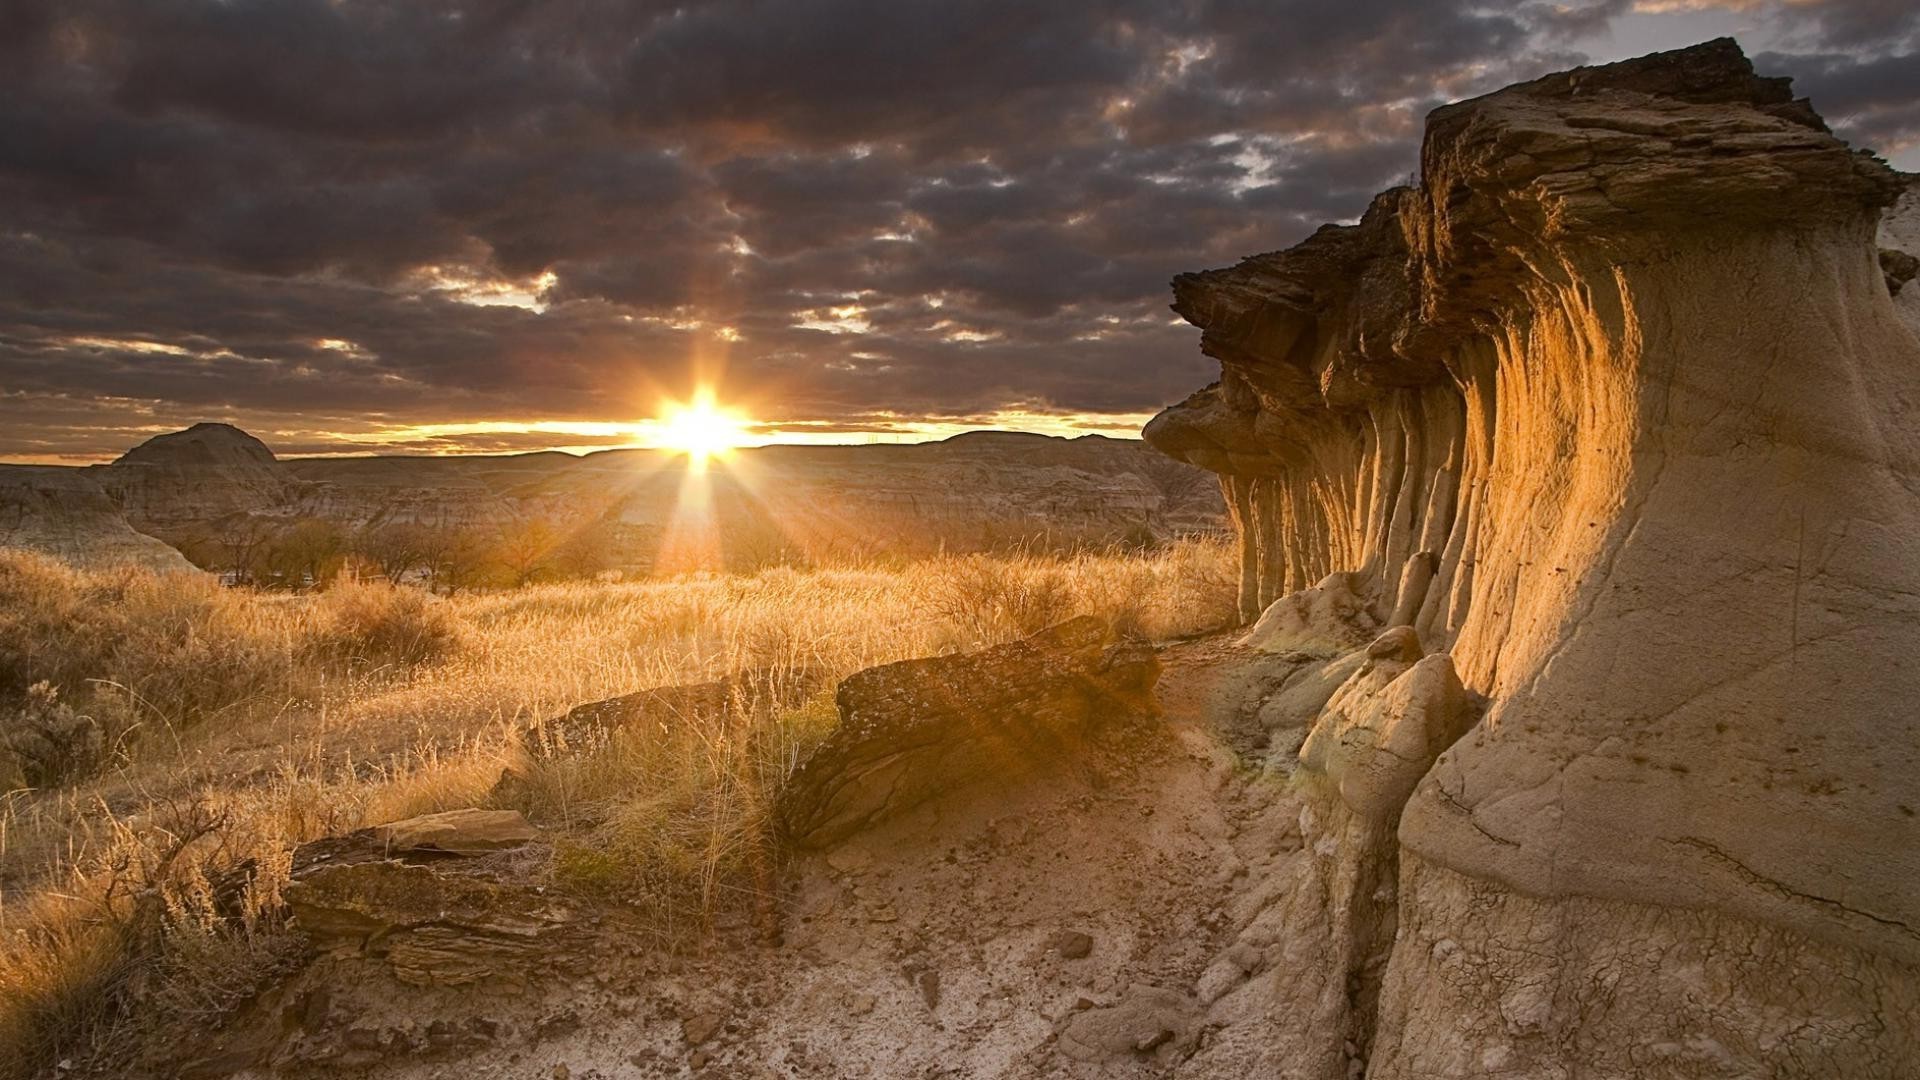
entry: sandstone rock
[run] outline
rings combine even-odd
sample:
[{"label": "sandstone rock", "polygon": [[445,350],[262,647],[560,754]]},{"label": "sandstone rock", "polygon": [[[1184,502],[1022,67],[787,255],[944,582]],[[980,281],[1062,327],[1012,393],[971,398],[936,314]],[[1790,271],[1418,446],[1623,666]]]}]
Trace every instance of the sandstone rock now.
[{"label": "sandstone rock", "polygon": [[1099,619],[1083,616],[1020,641],[965,655],[905,661],[865,670],[847,678],[837,690],[840,724],[797,770],[784,791],[779,812],[787,834],[799,846],[822,849],[929,800],[987,779],[1009,776],[1057,762],[1105,726],[1137,723],[1153,711],[1152,689],[1159,670],[1151,647],[1115,642],[1110,629]]},{"label": "sandstone rock", "polygon": [[[1919,297],[1888,294],[1913,238],[1903,178],[1836,139],[1784,80],[1757,77],[1731,40],[1674,52],[1551,76],[1437,110],[1429,117],[1418,186],[1383,192],[1356,226],[1327,226],[1293,249],[1175,280],[1176,303],[1222,366],[1222,381],[1157,418],[1145,435],[1171,455],[1219,471],[1242,543],[1242,611],[1281,649],[1367,616],[1410,633],[1360,661],[1326,700],[1300,756],[1316,791],[1280,965],[1302,973],[1278,991],[1265,1067],[1293,1076],[1446,1077],[1583,1073],[1642,1076],[1894,1075],[1914,1051],[1914,1027],[1875,1018],[1920,1014],[1919,722],[1910,706],[1920,692],[1920,427]],[[1449,747],[1475,694],[1489,702],[1483,720]],[[1331,575],[1352,596],[1301,596]]]},{"label": "sandstone rock", "polygon": [[[514,980],[560,956],[577,919],[570,904],[517,876],[501,863],[502,850],[526,843],[532,830],[515,812],[457,812],[435,815],[304,844],[293,853],[292,878],[284,893],[295,927],[321,945],[353,949],[385,963],[399,981],[417,985],[461,985],[491,979]],[[390,845],[383,832],[397,828],[400,841]]]},{"label": "sandstone rock", "polygon": [[143,531],[176,531],[193,524],[203,524],[238,515],[273,513],[296,497],[302,486],[260,440],[228,424],[201,423],[179,432],[153,437],[106,466],[93,470],[103,487],[115,497],[131,524]]},{"label": "sandstone rock", "polygon": [[1118,1003],[1104,1008],[1093,1008],[1072,1015],[1061,1032],[1058,1044],[1061,1053],[1078,1060],[1093,1062],[1151,1054],[1167,1046],[1177,1050],[1189,1044],[1195,1033],[1195,1006],[1185,994],[1159,987],[1136,983]]},{"label": "sandstone rock", "polygon": [[1288,595],[1270,604],[1242,640],[1244,645],[1271,653],[1305,652],[1328,657],[1369,641],[1374,625],[1363,600],[1353,590],[1351,579],[1346,573],[1327,574],[1317,585]]},{"label": "sandstone rock", "polygon": [[1390,631],[1365,650],[1368,660],[1332,695],[1298,753],[1303,769],[1330,782],[1349,810],[1384,824],[1396,822],[1401,808],[1440,753],[1462,736],[1477,716],[1446,655],[1422,657],[1420,645],[1409,626]]},{"label": "sandstone rock", "polygon": [[538,837],[539,833],[518,810],[463,809],[419,816],[377,827],[374,831],[377,838],[392,852],[476,855],[518,847]]},{"label": "sandstone rock", "polygon": [[563,715],[527,728],[521,740],[531,754],[544,757],[575,753],[603,742],[613,731],[644,731],[655,725],[673,729],[689,723],[713,721],[729,714],[750,716],[800,705],[820,687],[823,681],[819,674],[803,669],[780,667],[745,671],[707,682],[664,686],[578,706]]},{"label": "sandstone rock", "polygon": [[95,477],[82,470],[68,468],[0,465],[0,546],[37,551],[79,566],[133,565],[168,572],[194,572],[194,568],[180,552],[160,540],[136,531]]},{"label": "sandstone rock", "polygon": [[1910,329],[1920,336],[1920,287],[1913,284],[1914,277],[1920,274],[1920,176],[1904,173],[1905,190],[1894,205],[1882,215],[1876,240],[1882,271],[1897,313]]}]

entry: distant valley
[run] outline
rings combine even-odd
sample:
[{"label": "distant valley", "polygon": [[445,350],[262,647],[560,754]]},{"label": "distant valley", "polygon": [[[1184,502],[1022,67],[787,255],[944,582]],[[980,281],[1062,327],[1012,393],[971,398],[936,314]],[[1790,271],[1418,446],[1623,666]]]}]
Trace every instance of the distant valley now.
[{"label": "distant valley", "polygon": [[740,450],[700,471],[679,454],[650,450],[449,457],[278,458],[262,441],[228,424],[202,424],[143,442],[109,465],[81,467],[0,466],[0,545],[36,549],[85,566],[129,561],[154,568],[200,567],[261,584],[299,584],[332,574],[349,562],[389,576],[426,578],[445,585],[520,583],[543,578],[752,569],[784,563],[816,564],[1008,548],[1140,544],[1226,528],[1225,506],[1212,475],[1161,456],[1140,442],[1093,436],[1068,439],[1012,432],[975,432],[936,443],[844,446],[773,446]]}]

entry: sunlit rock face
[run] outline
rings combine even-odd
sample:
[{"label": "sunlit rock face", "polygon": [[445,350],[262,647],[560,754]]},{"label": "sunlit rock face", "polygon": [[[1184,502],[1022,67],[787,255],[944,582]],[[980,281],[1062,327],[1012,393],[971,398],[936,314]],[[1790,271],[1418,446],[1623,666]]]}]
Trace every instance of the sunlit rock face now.
[{"label": "sunlit rock face", "polygon": [[[1561,74],[1437,110],[1428,121],[1419,186],[1383,192],[1357,226],[1327,226],[1294,249],[1175,279],[1176,310],[1198,326],[1223,378],[1154,420],[1145,435],[1169,455],[1219,472],[1242,540],[1242,613],[1250,621],[1290,594],[1332,581],[1356,598],[1349,624],[1409,628],[1449,669],[1428,673],[1436,702],[1451,677],[1486,711],[1413,787],[1397,819],[1397,919],[1385,976],[1349,978],[1367,1077],[1897,1075],[1920,1054],[1920,716],[1920,412],[1920,342],[1897,306],[1880,248],[1911,242],[1911,225],[1875,231],[1905,185],[1878,159],[1847,149],[1782,79],[1759,78],[1731,40]],[[1373,823],[1407,788],[1396,772],[1358,816]],[[1339,745],[1342,720],[1329,706],[1304,747]],[[1326,1030],[1289,1032],[1282,1018],[1277,1043],[1312,1048]]]}]

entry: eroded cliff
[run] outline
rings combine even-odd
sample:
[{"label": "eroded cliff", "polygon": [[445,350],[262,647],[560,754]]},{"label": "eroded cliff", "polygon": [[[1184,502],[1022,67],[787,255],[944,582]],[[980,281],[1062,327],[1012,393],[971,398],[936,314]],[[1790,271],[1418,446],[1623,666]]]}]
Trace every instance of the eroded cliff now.
[{"label": "eroded cliff", "polygon": [[[1290,250],[1175,279],[1176,310],[1198,326],[1223,378],[1150,424],[1146,437],[1172,456],[1219,472],[1243,541],[1242,608],[1256,644],[1295,650],[1321,626],[1349,638],[1404,626],[1486,710],[1415,785],[1343,777],[1310,759],[1316,738],[1385,746],[1409,706],[1388,704],[1359,725],[1329,704],[1302,749],[1302,769],[1330,780],[1323,808],[1399,798],[1365,882],[1389,860],[1391,963],[1356,952],[1345,985],[1368,1076],[1565,1075],[1894,1075],[1920,1051],[1920,729],[1910,705],[1920,691],[1920,453],[1920,345],[1896,309],[1875,226],[1904,189],[1899,175],[1835,138],[1783,79],[1758,78],[1733,41],[1559,74],[1435,111],[1429,119],[1418,186],[1383,192],[1356,226],[1328,226]],[[1323,1075],[1285,1062],[1293,1051],[1340,1035],[1283,1030],[1272,1058],[1282,1075]],[[1323,812],[1319,835],[1339,848],[1350,830]]]}]

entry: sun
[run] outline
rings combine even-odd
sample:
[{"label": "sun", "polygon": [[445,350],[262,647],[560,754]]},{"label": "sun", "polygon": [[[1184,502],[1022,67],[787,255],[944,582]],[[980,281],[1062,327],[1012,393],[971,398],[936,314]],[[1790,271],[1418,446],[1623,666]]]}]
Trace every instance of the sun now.
[{"label": "sun", "polygon": [[683,453],[697,466],[703,466],[710,457],[725,454],[744,444],[749,423],[746,417],[735,410],[719,406],[711,389],[703,388],[697,391],[690,402],[666,402],[662,408],[658,431],[658,445]]}]

